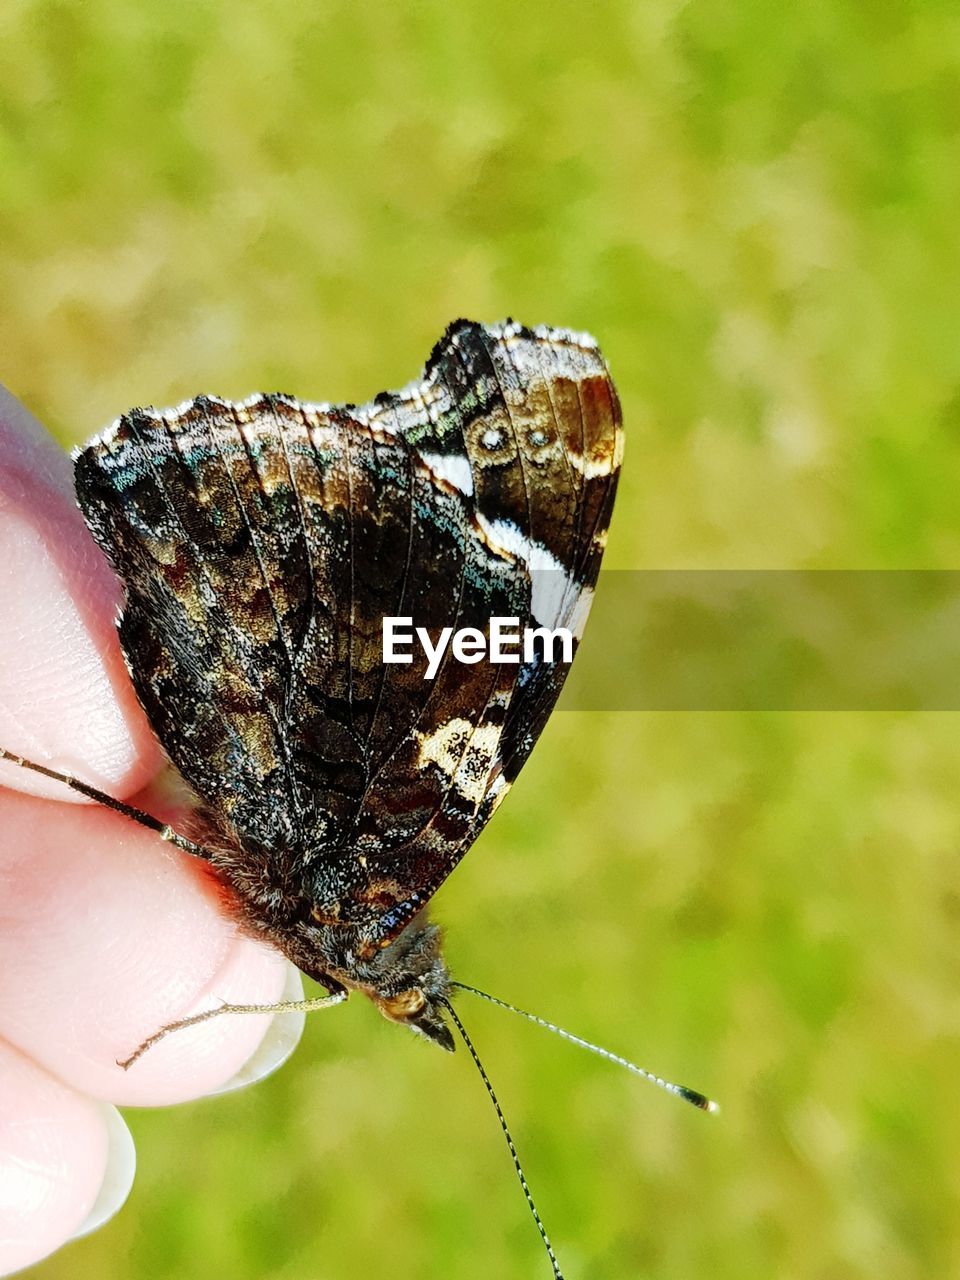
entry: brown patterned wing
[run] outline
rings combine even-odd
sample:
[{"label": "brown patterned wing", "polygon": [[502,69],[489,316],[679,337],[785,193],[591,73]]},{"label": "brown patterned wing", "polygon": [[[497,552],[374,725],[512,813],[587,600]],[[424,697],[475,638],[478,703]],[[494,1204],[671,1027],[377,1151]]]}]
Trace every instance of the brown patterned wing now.
[{"label": "brown patterned wing", "polygon": [[237,404],[205,396],[170,411],[134,410],[79,452],[75,485],[85,517],[127,588],[120,637],[138,694],[167,754],[201,799],[211,821],[244,861],[245,878],[268,882],[291,901],[306,900],[331,920],[354,921],[382,938],[393,936],[458,862],[515,778],[559,693],[567,667],[543,661],[462,664],[447,651],[433,680],[418,644],[406,666],[383,662],[383,618],[406,617],[436,640],[442,628],[490,630],[490,617],[518,618],[520,625],[582,629],[605,540],[621,453],[620,409],[606,366],[592,338],[563,331],[459,321],[439,341],[418,384],[360,406],[309,405],[285,396],[258,396]]}]

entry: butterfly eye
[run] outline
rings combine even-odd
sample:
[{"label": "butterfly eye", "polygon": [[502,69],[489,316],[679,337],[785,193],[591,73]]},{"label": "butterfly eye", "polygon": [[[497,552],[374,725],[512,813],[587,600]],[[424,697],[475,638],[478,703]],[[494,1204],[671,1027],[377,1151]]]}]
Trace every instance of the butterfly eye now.
[{"label": "butterfly eye", "polygon": [[408,1021],[417,1017],[426,1007],[427,1001],[423,991],[418,987],[413,987],[395,995],[381,998],[379,1004],[382,1011],[387,1017],[396,1021]]}]

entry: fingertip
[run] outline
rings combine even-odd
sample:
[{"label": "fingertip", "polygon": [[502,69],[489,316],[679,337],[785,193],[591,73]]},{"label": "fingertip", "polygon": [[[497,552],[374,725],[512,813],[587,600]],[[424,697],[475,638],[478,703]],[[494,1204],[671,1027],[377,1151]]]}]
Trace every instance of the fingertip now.
[{"label": "fingertip", "polygon": [[126,1072],[116,1065],[160,1027],[224,1000],[233,1003],[275,1003],[283,991],[288,965],[276,950],[239,934],[236,922],[224,908],[221,886],[200,866],[136,825],[104,810],[72,808],[7,792],[0,797],[0,872],[7,888],[0,942],[0,1033],[77,1089],[113,1103],[157,1105],[198,1097],[222,1086],[254,1052],[270,1021],[268,1016],[224,1016],[167,1037]]},{"label": "fingertip", "polygon": [[126,1201],[132,1187],[136,1171],[136,1151],[131,1132],[117,1109],[109,1104],[100,1104],[108,1140],[108,1149],[103,1177],[97,1197],[86,1216],[73,1232],[69,1239],[78,1239],[90,1234],[101,1227],[117,1213]]},{"label": "fingertip", "polygon": [[0,1188],[0,1274],[8,1275],[43,1259],[65,1243],[92,1212],[104,1185],[111,1144],[102,1107],[56,1079],[11,1046],[0,1042]]},{"label": "fingertip", "polygon": [[[116,1102],[128,1105],[168,1105],[218,1094],[257,1081],[278,1067],[296,1047],[302,1025],[294,1014],[223,1013],[190,1027],[176,1029],[150,1048],[126,1070],[118,1065],[99,1087]],[[227,1004],[273,1005],[283,1000],[288,966],[280,954],[243,938],[235,938],[229,946],[220,967],[193,998],[167,1005],[162,1012],[156,1001],[149,1001],[150,1014],[139,1008],[129,1018],[139,1029],[127,1039],[117,1056],[120,1060],[163,1026]]]},{"label": "fingertip", "polygon": [[[229,1079],[209,1092],[209,1096],[232,1092],[259,1082],[275,1072],[291,1057],[302,1037],[306,1019],[305,1011],[288,1010],[273,1014],[259,1044],[252,1054]],[[278,1002],[283,1003],[304,1000],[304,991],[301,973],[288,962],[286,981]]]},{"label": "fingertip", "polygon": [[[4,601],[0,621],[0,746],[79,776],[114,795],[126,795],[142,787],[160,765],[159,751],[124,667],[114,622],[122,593],[116,578],[85,526],[74,497],[69,459],[32,416],[0,387],[0,597]],[[1,784],[33,794],[79,800],[60,785],[6,763],[0,766]]]}]

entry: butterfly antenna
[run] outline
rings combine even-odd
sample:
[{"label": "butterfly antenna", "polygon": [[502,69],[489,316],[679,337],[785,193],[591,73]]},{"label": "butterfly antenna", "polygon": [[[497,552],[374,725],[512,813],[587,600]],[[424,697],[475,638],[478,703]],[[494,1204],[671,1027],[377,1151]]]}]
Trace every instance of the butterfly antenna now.
[{"label": "butterfly antenna", "polygon": [[704,1111],[713,1113],[719,1111],[718,1104],[700,1092],[664,1079],[613,1052],[584,1039],[549,1021],[469,985],[454,981],[452,987],[470,993],[506,1010],[518,1015],[554,1033],[560,1037],[620,1066]]},{"label": "butterfly antenna", "polygon": [[557,1258],[532,1196],[507,1123],[496,1094],[475,1048],[451,1002],[440,996],[440,1001],[445,1007],[460,1035],[470,1055],[485,1086],[494,1107],[525,1197],[533,1217],[553,1270],[554,1280],[564,1280]]}]

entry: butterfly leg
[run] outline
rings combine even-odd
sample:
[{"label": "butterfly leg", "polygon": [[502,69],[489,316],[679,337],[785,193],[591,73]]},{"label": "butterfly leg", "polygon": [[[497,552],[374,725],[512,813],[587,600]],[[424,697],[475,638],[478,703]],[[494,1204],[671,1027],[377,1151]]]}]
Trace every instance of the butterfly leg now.
[{"label": "butterfly leg", "polygon": [[10,752],[0,746],[0,760],[5,760],[59,782],[77,792],[159,834],[161,838],[188,853],[205,859],[210,857],[208,851],[174,831],[170,826],[141,810],[125,803],[67,774],[54,770]]},{"label": "butterfly leg", "polygon": [[128,1058],[116,1061],[126,1071],[149,1049],[172,1032],[204,1022],[214,1017],[229,1013],[272,1014],[288,1012],[310,1012],[342,1004],[347,998],[348,992],[342,989],[327,996],[267,1004],[241,1004],[223,1003],[217,1007],[165,1025],[142,1042]]}]

